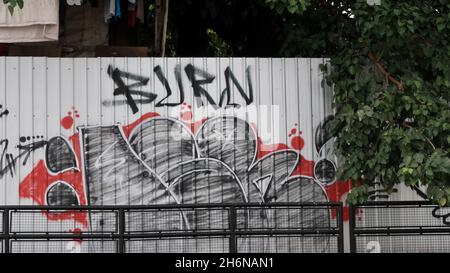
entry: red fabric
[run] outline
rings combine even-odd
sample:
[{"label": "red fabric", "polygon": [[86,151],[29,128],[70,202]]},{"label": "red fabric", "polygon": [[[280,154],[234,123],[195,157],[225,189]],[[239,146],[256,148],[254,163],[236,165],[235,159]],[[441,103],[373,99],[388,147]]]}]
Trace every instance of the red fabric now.
[{"label": "red fabric", "polygon": [[136,10],[135,6],[130,4],[127,11],[127,23],[128,27],[135,27],[136,25]]}]

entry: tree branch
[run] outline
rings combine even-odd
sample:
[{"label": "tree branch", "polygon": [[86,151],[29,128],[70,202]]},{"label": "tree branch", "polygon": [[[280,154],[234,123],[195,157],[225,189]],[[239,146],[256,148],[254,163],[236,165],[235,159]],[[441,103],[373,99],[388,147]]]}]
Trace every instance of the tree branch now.
[{"label": "tree branch", "polygon": [[390,74],[383,66],[375,57],[372,53],[373,52],[369,52],[368,56],[369,58],[372,62],[385,77],[386,83],[393,82],[391,83],[395,84],[398,90],[403,91],[404,89],[403,83],[399,81],[390,75]]}]

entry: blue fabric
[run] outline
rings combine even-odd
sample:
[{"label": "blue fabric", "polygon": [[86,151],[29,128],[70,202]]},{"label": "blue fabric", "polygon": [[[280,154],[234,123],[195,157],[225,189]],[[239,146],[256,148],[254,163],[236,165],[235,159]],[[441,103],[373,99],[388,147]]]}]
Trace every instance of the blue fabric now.
[{"label": "blue fabric", "polygon": [[120,1],[121,0],[116,0],[116,9],[115,16],[119,18],[121,17]]}]

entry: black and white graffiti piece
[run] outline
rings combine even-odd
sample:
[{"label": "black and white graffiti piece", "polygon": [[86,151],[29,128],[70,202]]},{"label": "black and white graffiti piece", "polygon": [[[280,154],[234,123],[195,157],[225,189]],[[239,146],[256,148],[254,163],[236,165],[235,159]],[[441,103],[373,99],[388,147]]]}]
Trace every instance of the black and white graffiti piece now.
[{"label": "black and white graffiti piece", "polygon": [[[256,134],[248,123],[240,119],[233,117],[219,117],[208,120],[199,130],[196,137],[201,157],[209,157],[217,159],[225,163],[235,172],[239,179],[243,180],[247,175],[251,165],[255,161],[257,153],[257,143]],[[248,191],[248,187],[244,189]]]},{"label": "black and white graffiti piece", "polygon": [[450,226],[450,207],[436,207],[432,212],[433,217],[440,219],[442,218],[442,221],[444,225]]},{"label": "black and white graffiti piece", "polygon": [[169,169],[179,163],[194,159],[196,156],[196,149],[194,137],[188,128],[180,122],[165,118],[155,118],[142,123],[133,130],[130,135],[129,141],[133,149],[146,164],[158,174],[162,174]]},{"label": "black and white graffiti piece", "polygon": [[51,206],[76,206],[80,204],[76,193],[73,187],[72,188],[69,184],[62,182],[58,182],[49,187],[49,188],[46,195],[47,200],[47,204]]},{"label": "black and white graffiti piece", "polygon": [[[300,227],[304,229],[314,230],[329,229],[331,225],[330,220],[330,210],[327,206],[322,208],[302,208],[301,213],[276,213],[271,217],[274,219],[272,227],[283,228],[293,228]],[[325,190],[311,178],[307,177],[292,177],[282,184],[278,191],[277,197],[277,202],[328,202],[328,199]],[[328,247],[330,238],[327,236],[319,236],[317,237],[304,238],[303,244],[308,245],[314,245],[316,252],[325,252]]]},{"label": "black and white graffiti piece", "polygon": [[333,183],[336,179],[336,166],[331,160],[324,158],[316,162],[314,168],[314,174],[316,178],[317,179],[321,182],[325,184],[329,184]]},{"label": "black and white graffiti piece", "polygon": [[[259,229],[263,228],[268,229],[297,229],[312,230],[329,229],[331,225],[330,214],[330,209],[325,206],[322,208],[316,207],[308,209],[306,206],[299,211],[292,210],[287,214],[285,210],[278,208],[273,208],[255,207],[248,211],[248,220],[244,226],[240,220],[237,226],[240,229],[250,228],[255,229]],[[314,246],[314,252],[326,252],[329,247],[330,236],[305,236],[301,238],[292,238],[285,240],[277,240],[270,237],[263,237],[256,241],[249,238],[246,240],[242,240],[239,246],[239,250],[243,252],[249,251],[268,252],[284,251],[288,252],[297,251],[302,245],[309,246]],[[278,188],[276,202],[290,202],[294,203],[299,202],[327,202],[328,198],[323,188],[313,178],[296,176],[285,180]],[[255,244],[259,246],[258,250],[252,249]]]},{"label": "black and white graffiti piece", "polygon": [[8,115],[9,114],[9,110],[5,109],[3,111],[3,105],[0,105],[0,118],[1,118]]},{"label": "black and white graffiti piece", "polygon": [[329,129],[330,123],[333,119],[334,121],[334,116],[332,115],[328,115],[317,127],[315,133],[315,145],[317,153],[320,154],[322,149],[327,142],[331,139],[332,139],[332,135]]},{"label": "black and white graffiti piece", "polygon": [[121,129],[116,125],[111,126],[99,127],[89,127],[81,129],[81,134],[83,145],[85,167],[85,181],[87,182],[89,203],[93,205],[136,205],[149,204],[148,200],[156,199],[157,187],[163,183],[156,173],[139,157],[124,138]]},{"label": "black and white graffiti piece", "polygon": [[[128,141],[119,126],[87,127],[81,129],[81,135],[85,174],[89,205],[183,204],[268,202],[309,201],[319,202],[326,201],[326,196],[320,185],[314,179],[298,178],[289,178],[299,161],[299,154],[293,150],[276,151],[258,160],[256,134],[246,121],[233,117],[214,118],[206,121],[195,137],[179,120],[158,117],[145,120],[132,131]],[[207,211],[194,213],[188,210],[181,210],[158,220],[158,225],[173,229],[199,229],[220,225],[223,220],[221,213]],[[273,215],[263,212],[257,214],[258,219],[253,219],[246,211],[239,214],[238,226],[248,226],[251,221],[265,222],[264,226],[274,222],[282,221],[282,217],[297,217],[304,226],[317,226],[329,224],[330,218],[329,211],[317,214],[312,214],[305,218],[298,215]],[[133,217],[147,229],[155,224],[148,221],[148,215],[136,213]],[[106,220],[99,216],[91,216],[91,225],[98,228]]]},{"label": "black and white graffiti piece", "polygon": [[334,150],[334,143],[332,135],[329,127],[334,118],[334,115],[328,115],[317,127],[315,133],[315,146],[317,154],[319,158],[315,164],[314,169],[314,175],[317,180],[324,184],[333,184],[336,180],[336,169]]},{"label": "black and white graffiti piece", "polygon": [[73,169],[77,169],[77,163],[76,159],[75,154],[67,140],[62,137],[58,136],[50,139],[47,144],[45,156],[46,165],[49,170],[54,173],[59,173],[65,170]]}]

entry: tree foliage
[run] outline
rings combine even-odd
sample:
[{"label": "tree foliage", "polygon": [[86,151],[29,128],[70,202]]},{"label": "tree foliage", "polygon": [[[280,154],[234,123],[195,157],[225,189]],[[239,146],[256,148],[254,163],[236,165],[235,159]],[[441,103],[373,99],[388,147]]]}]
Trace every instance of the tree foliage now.
[{"label": "tree foliage", "polygon": [[450,43],[450,4],[446,1],[392,1],[384,0],[380,6],[369,6],[362,1],[356,1],[351,7],[355,35],[350,39],[344,39],[339,53],[332,56],[328,79],[330,84],[334,84],[335,95],[336,115],[332,129],[336,138],[336,147],[342,162],[340,169],[342,178],[351,178],[356,181],[363,180],[363,186],[352,192],[349,199],[352,203],[363,201],[367,198],[368,188],[378,179],[389,192],[398,182],[414,188],[423,185],[427,186],[427,196],[441,205],[450,204]]},{"label": "tree foliage", "polygon": [[24,2],[23,0],[3,0],[3,3],[7,5],[10,13],[12,15],[16,6],[17,6],[21,9],[23,8]]}]

